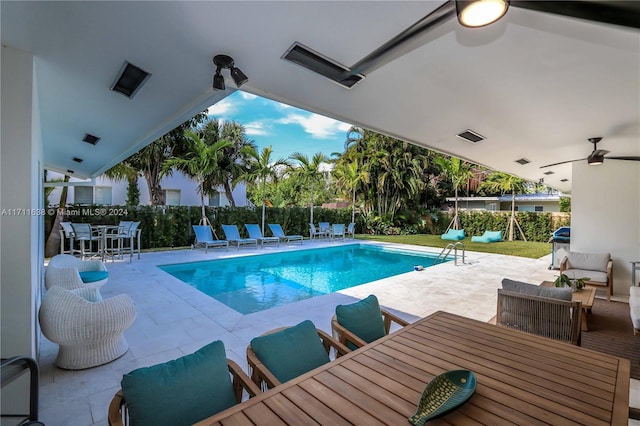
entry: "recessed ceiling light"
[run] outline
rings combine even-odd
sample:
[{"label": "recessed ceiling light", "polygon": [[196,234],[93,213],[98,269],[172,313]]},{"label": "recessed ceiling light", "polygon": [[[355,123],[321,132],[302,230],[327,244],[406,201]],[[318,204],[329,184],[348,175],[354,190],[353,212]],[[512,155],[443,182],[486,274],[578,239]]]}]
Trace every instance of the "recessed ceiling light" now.
[{"label": "recessed ceiling light", "polygon": [[100,137],[95,136],[87,133],[82,140],[87,143],[94,145],[100,140]]},{"label": "recessed ceiling light", "polygon": [[562,182],[566,182],[570,180],[568,179],[564,178],[560,180]]},{"label": "recessed ceiling light", "polygon": [[487,139],[485,137],[471,130],[468,129],[456,135],[458,137],[462,139],[472,143],[476,143],[485,139]]},{"label": "recessed ceiling light", "polygon": [[73,161],[74,161],[78,163],[82,163],[83,161],[83,159],[77,157],[73,157]]},{"label": "recessed ceiling light", "polygon": [[132,64],[126,61],[125,61],[116,79],[111,88],[112,90],[131,98],[137,93],[140,88],[150,76],[151,74]]},{"label": "recessed ceiling light", "polygon": [[530,160],[529,160],[525,158],[522,158],[515,161],[516,162],[522,165],[525,165],[530,163]]},{"label": "recessed ceiling light", "polygon": [[548,171],[542,174],[547,175],[551,175],[555,173],[556,172],[550,171]]}]

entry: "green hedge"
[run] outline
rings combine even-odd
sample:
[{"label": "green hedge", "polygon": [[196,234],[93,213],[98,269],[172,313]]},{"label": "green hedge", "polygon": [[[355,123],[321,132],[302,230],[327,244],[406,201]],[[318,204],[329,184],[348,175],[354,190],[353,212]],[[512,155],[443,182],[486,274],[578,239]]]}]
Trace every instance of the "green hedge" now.
[{"label": "green hedge", "polygon": [[[191,225],[198,224],[201,216],[201,206],[138,206],[134,208],[123,206],[79,206],[69,205],[64,220],[73,222],[90,223],[95,225],[106,224],[114,225],[126,220],[140,221],[142,248],[184,247],[193,243],[195,237]],[[261,207],[254,208],[226,207],[219,208],[207,207],[205,212],[219,238],[224,239],[221,224],[237,224],[242,234],[246,236],[245,223],[261,223]],[[267,208],[265,218],[265,235],[271,235],[267,223],[280,223],[287,234],[309,235],[309,208],[291,207],[293,208]],[[351,209],[332,209],[314,208],[314,222],[323,221],[348,224],[351,220]],[[46,216],[46,230],[50,229],[56,215]],[[356,233],[362,227],[361,222],[356,215]]]},{"label": "green hedge", "polygon": [[[66,221],[96,224],[117,224],[123,220],[141,221],[141,243],[144,248],[182,247],[191,245],[195,238],[191,225],[198,224],[201,216],[201,208],[197,206],[139,206],[132,209],[125,206],[76,206],[70,205],[67,209]],[[418,218],[407,215],[405,223],[396,224],[388,223],[379,217],[356,215],[356,233],[397,234],[429,233],[440,234],[444,232],[452,219],[452,215],[445,212],[431,212]],[[557,214],[537,212],[517,212],[517,219],[528,241],[547,242],[554,229],[570,224],[570,215],[562,216]],[[254,208],[226,207],[219,208],[207,207],[206,213],[218,237],[224,239],[221,224],[237,224],[242,235],[246,236],[245,223],[261,223],[261,207]],[[288,208],[267,208],[265,219],[265,235],[271,235],[266,223],[280,223],[287,234],[309,235],[309,208],[292,207]],[[469,211],[460,213],[461,224],[467,236],[480,235],[486,230],[501,230],[505,234],[510,216],[509,212]],[[335,209],[314,208],[314,223],[322,221],[348,224],[351,220],[351,208]],[[45,215],[47,231],[52,226],[55,215]],[[520,232],[515,232],[515,238],[521,240]]]}]

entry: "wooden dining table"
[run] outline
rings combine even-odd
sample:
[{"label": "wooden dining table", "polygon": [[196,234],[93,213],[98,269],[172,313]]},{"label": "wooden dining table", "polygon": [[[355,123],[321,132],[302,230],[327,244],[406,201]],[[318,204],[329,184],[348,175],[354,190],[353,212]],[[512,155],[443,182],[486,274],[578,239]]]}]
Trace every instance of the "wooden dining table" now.
[{"label": "wooden dining table", "polygon": [[474,372],[478,383],[475,392],[466,403],[441,417],[430,421],[428,425],[474,425],[478,424],[517,425],[628,425],[630,362],[624,359],[444,312],[439,311],[390,335],[262,394],[197,423],[198,426],[213,425],[350,425],[409,425],[407,418],[414,414],[424,388],[436,376],[449,370],[464,369]]}]

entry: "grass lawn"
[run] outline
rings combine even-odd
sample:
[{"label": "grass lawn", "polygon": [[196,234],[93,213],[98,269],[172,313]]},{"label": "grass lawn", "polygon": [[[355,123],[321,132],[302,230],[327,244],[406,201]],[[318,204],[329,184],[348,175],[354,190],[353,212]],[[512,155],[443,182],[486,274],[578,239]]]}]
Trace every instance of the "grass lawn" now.
[{"label": "grass lawn", "polygon": [[[537,259],[551,253],[552,247],[550,243],[516,241],[505,241],[494,243],[475,243],[470,241],[470,237],[462,240],[467,251],[472,251],[492,253],[510,255]],[[384,242],[444,248],[450,241],[446,241],[441,239],[440,235],[416,234],[418,235],[368,235],[360,234],[356,237],[360,239]]]}]

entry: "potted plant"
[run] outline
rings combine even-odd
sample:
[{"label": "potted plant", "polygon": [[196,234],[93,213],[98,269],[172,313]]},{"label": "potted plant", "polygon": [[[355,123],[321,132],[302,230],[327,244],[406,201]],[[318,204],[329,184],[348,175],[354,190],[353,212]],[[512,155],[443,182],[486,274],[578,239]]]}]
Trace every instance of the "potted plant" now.
[{"label": "potted plant", "polygon": [[555,287],[568,287],[572,289],[572,291],[577,291],[582,290],[590,279],[589,277],[575,278],[570,278],[565,274],[561,274],[554,282]]}]

